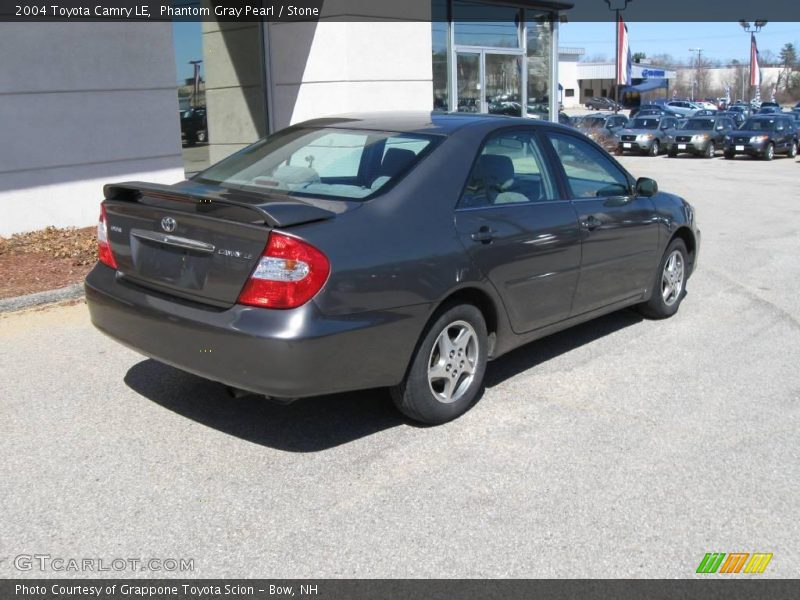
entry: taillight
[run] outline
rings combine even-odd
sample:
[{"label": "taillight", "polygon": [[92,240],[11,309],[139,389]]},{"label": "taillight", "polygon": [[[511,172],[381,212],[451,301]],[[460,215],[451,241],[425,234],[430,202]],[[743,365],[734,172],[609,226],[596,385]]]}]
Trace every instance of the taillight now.
[{"label": "taillight", "polygon": [[239,297],[238,302],[242,304],[280,309],[295,308],[307,302],[319,291],[327,279],[330,268],[328,259],[317,249],[302,240],[279,233],[271,232],[264,252]]},{"label": "taillight", "polygon": [[104,205],[101,205],[101,212],[97,228],[98,254],[98,258],[100,262],[112,268],[117,269],[117,265],[108,240],[107,219],[106,211]]}]

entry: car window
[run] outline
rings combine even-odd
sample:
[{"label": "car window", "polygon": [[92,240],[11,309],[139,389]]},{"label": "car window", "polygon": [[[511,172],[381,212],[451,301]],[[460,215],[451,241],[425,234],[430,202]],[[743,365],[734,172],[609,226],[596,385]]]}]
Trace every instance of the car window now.
[{"label": "car window", "polygon": [[476,159],[467,181],[465,189],[459,202],[459,208],[476,208],[510,204],[522,204],[554,200],[557,198],[552,179],[546,168],[541,149],[535,137],[527,132],[504,132],[492,136],[485,143]]},{"label": "car window", "polygon": [[302,196],[308,195],[339,198],[360,199],[372,196],[389,183],[400,179],[438,141],[436,137],[416,134],[319,127],[321,128],[291,128],[277,133],[246,148],[197,175],[198,180],[221,184],[249,187],[267,188],[271,193]]},{"label": "car window", "polygon": [[626,174],[613,163],[605,153],[583,140],[567,135],[550,131],[547,135],[564,169],[571,191],[571,198],[591,198],[627,195],[630,191],[630,183]]},{"label": "car window", "polygon": [[307,167],[316,171],[320,178],[329,177],[333,178],[352,177],[357,177],[361,160],[368,137],[366,133],[362,134],[349,132],[345,133],[332,132],[321,136],[312,142],[290,155],[285,164],[289,166]]},{"label": "car window", "polygon": [[655,129],[658,127],[660,120],[659,118],[650,117],[646,117],[638,118],[638,117],[629,122],[628,127],[632,129]]}]

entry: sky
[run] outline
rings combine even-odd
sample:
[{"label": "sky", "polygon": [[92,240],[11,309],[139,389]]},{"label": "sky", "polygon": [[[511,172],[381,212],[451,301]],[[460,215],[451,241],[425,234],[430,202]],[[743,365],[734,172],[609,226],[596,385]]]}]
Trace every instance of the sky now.
[{"label": "sky", "polygon": [[[173,28],[176,68],[176,82],[183,84],[187,78],[192,77],[194,72],[192,66],[188,64],[190,60],[203,60],[201,21],[189,21],[183,22],[173,21]],[[202,63],[201,66],[201,77],[204,78],[204,71]]]},{"label": "sky", "polygon": [[[632,53],[643,52],[649,56],[666,53],[687,63],[698,53],[689,51],[690,48],[702,48],[703,57],[724,62],[734,59],[747,60],[749,55],[749,36],[737,22],[716,22],[698,23],[694,22],[660,23],[630,22],[628,26],[629,42]],[[602,54],[612,61],[615,51],[614,23],[580,22],[562,24],[559,31],[559,47],[584,47],[587,56]],[[792,22],[769,23],[756,35],[759,52],[770,50],[777,56],[785,43],[790,42],[800,48],[800,23]]]}]

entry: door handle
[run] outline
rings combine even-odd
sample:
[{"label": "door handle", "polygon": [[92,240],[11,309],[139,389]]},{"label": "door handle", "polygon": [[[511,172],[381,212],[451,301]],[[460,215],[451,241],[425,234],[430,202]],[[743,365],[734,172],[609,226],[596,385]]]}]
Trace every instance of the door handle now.
[{"label": "door handle", "polygon": [[484,243],[489,243],[493,241],[495,232],[487,226],[482,226],[478,231],[471,234],[471,239],[474,241]]},{"label": "door handle", "polygon": [[581,226],[588,231],[592,231],[596,229],[602,225],[601,221],[592,215],[587,218],[586,220],[581,222]]}]

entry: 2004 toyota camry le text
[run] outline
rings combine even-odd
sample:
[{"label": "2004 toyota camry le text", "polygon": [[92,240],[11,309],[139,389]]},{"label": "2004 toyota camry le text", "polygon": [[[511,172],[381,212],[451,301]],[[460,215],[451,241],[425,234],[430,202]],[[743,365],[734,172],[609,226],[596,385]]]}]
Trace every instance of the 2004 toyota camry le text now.
[{"label": "2004 toyota camry le text", "polygon": [[99,261],[85,281],[92,322],[109,336],[150,357],[238,390],[284,399],[388,386],[399,409],[413,420],[440,424],[466,412],[481,396],[486,362],[530,341],[609,312],[636,305],[648,317],[663,318],[676,314],[697,261],[700,238],[692,207],[682,198],[658,191],[655,180],[635,179],[600,147],[579,133],[556,124],[499,116],[414,113],[345,115],[302,123],[265,138],[186,181],[170,186],[135,182],[107,185],[98,226]]}]

